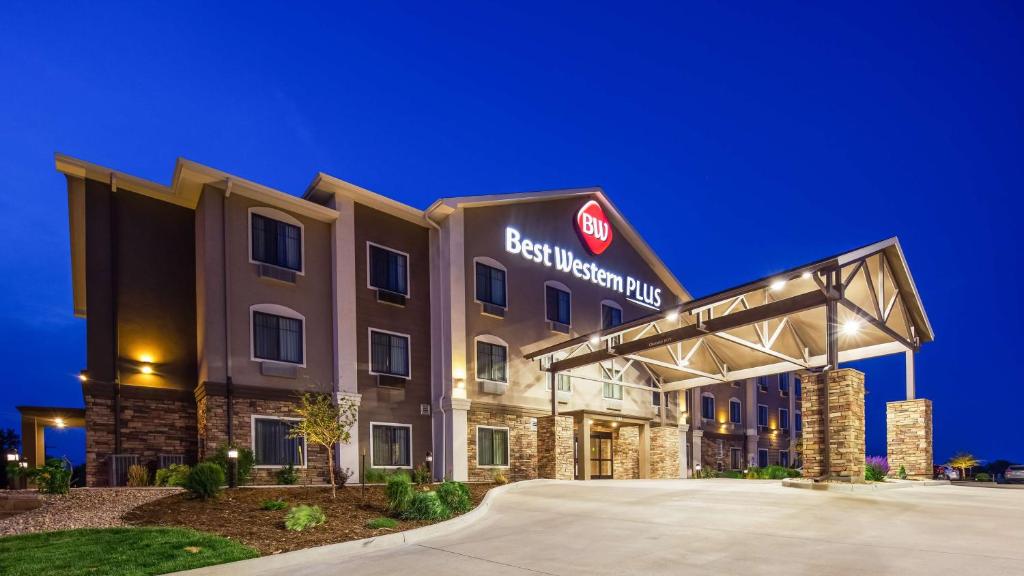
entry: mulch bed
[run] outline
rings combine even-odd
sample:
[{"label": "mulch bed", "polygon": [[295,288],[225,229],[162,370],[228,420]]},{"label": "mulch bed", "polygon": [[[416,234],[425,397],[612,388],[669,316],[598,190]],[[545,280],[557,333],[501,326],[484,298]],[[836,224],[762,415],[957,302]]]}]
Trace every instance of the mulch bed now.
[{"label": "mulch bed", "polygon": [[[395,529],[370,529],[365,526],[369,520],[387,515],[383,486],[366,486],[364,499],[359,486],[338,489],[337,499],[332,499],[330,487],[244,488],[223,490],[218,498],[206,501],[189,498],[187,494],[177,494],[138,506],[124,516],[125,523],[131,525],[168,526],[183,526],[231,538],[256,548],[264,555],[371,537],[432,524],[425,521],[400,521]],[[292,505],[304,504],[321,506],[328,520],[320,526],[302,532],[286,531],[283,519],[289,510],[267,511],[260,509],[264,499],[282,499]],[[468,484],[474,505],[478,505],[493,484]]]}]

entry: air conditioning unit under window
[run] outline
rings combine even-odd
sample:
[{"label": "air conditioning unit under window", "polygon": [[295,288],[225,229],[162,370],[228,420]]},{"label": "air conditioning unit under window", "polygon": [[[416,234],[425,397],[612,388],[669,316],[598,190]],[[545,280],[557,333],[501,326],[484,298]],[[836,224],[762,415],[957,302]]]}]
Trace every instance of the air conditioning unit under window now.
[{"label": "air conditioning unit under window", "polygon": [[504,307],[493,304],[487,303],[481,303],[482,312],[485,314],[501,318],[505,318],[506,310]]},{"label": "air conditioning unit under window", "polygon": [[406,296],[402,294],[381,289],[377,289],[377,301],[400,306],[405,306],[407,298]]},{"label": "air conditioning unit under window", "polygon": [[258,276],[289,283],[296,283],[297,274],[295,271],[267,264],[259,264],[258,269]]},{"label": "air conditioning unit under window", "polygon": [[570,325],[558,322],[552,321],[548,321],[547,323],[550,330],[556,332],[566,334],[570,334]]}]

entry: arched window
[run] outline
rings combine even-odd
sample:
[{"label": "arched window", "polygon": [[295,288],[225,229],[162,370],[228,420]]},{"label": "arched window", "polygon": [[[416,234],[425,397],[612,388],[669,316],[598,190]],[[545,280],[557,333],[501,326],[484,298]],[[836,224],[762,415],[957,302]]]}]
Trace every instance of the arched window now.
[{"label": "arched window", "polygon": [[475,354],[476,376],[478,380],[504,383],[508,383],[508,344],[503,340],[493,335],[480,335],[475,338]]}]

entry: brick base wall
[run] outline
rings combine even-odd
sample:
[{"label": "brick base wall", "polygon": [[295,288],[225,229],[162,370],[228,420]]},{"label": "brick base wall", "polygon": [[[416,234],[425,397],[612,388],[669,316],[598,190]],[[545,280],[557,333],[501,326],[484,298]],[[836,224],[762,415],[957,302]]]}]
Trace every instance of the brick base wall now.
[{"label": "brick base wall", "polygon": [[747,462],[746,437],[731,435],[721,435],[705,431],[702,444],[701,464],[705,470],[731,470],[731,448],[738,448],[741,452],[741,467]]},{"label": "brick base wall", "polygon": [[[299,417],[295,409],[298,400],[278,400],[243,398],[234,398],[232,418],[234,441],[237,446],[253,449],[252,436],[252,416],[285,417]],[[207,395],[199,399],[197,418],[199,424],[200,454],[204,458],[213,454],[220,445],[227,443],[227,402],[224,396]],[[307,442],[307,469],[298,470],[301,483],[328,483],[327,458],[326,449]],[[254,468],[250,484],[276,484],[276,474],[279,468]]]},{"label": "brick base wall", "polygon": [[[197,457],[196,418],[196,405],[190,397],[173,398],[133,397],[135,391],[124,388],[120,400],[120,419],[121,454],[137,455],[139,463],[153,470],[158,466],[160,454],[183,455],[187,463],[194,463]],[[105,395],[85,393],[86,417],[86,486],[109,486],[110,463],[108,457],[115,452],[114,399]]]},{"label": "brick base wall", "polygon": [[680,435],[678,427],[672,426],[662,426],[650,428],[650,477],[657,479],[671,479],[680,477],[680,451],[679,447]]},{"label": "brick base wall", "polygon": [[890,467],[890,475],[894,476],[898,474],[900,465],[903,465],[909,478],[930,479],[933,473],[932,408],[932,403],[927,398],[903,401],[891,402],[886,404],[887,427],[887,456]]},{"label": "brick base wall", "polygon": [[825,450],[829,450],[831,475],[850,478],[854,482],[864,482],[865,443],[864,376],[862,372],[847,368],[828,372],[829,446],[825,445],[824,417],[826,400],[825,395],[825,374],[800,373],[803,390],[803,442],[804,476],[816,477],[825,475]]},{"label": "brick base wall", "polygon": [[467,431],[468,477],[470,481],[491,481],[497,469],[479,467],[477,461],[477,426],[487,426],[509,428],[509,467],[504,469],[509,480],[514,481],[537,479],[539,419],[519,414],[507,413],[489,410],[471,409],[467,416]]},{"label": "brick base wall", "polygon": [[537,449],[538,477],[565,480],[574,480],[574,425],[572,416],[546,416],[537,418]]},{"label": "brick base wall", "polygon": [[613,434],[613,479],[634,479],[639,478],[639,426],[619,426]]}]

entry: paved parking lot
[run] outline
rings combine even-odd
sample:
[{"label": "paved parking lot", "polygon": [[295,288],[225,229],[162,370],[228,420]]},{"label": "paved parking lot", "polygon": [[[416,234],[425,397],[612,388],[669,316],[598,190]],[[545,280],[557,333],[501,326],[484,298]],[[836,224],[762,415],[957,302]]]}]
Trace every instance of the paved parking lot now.
[{"label": "paved parking lot", "polygon": [[782,487],[778,481],[719,480],[607,481],[526,484],[497,498],[487,515],[470,526],[446,536],[343,559],[311,554],[299,564],[280,569],[247,573],[298,576],[328,574],[387,575],[410,573],[463,575],[588,574],[784,574],[788,576],[834,574],[1023,574],[1024,562],[1024,491],[954,486],[939,486],[856,493],[802,490]]}]

